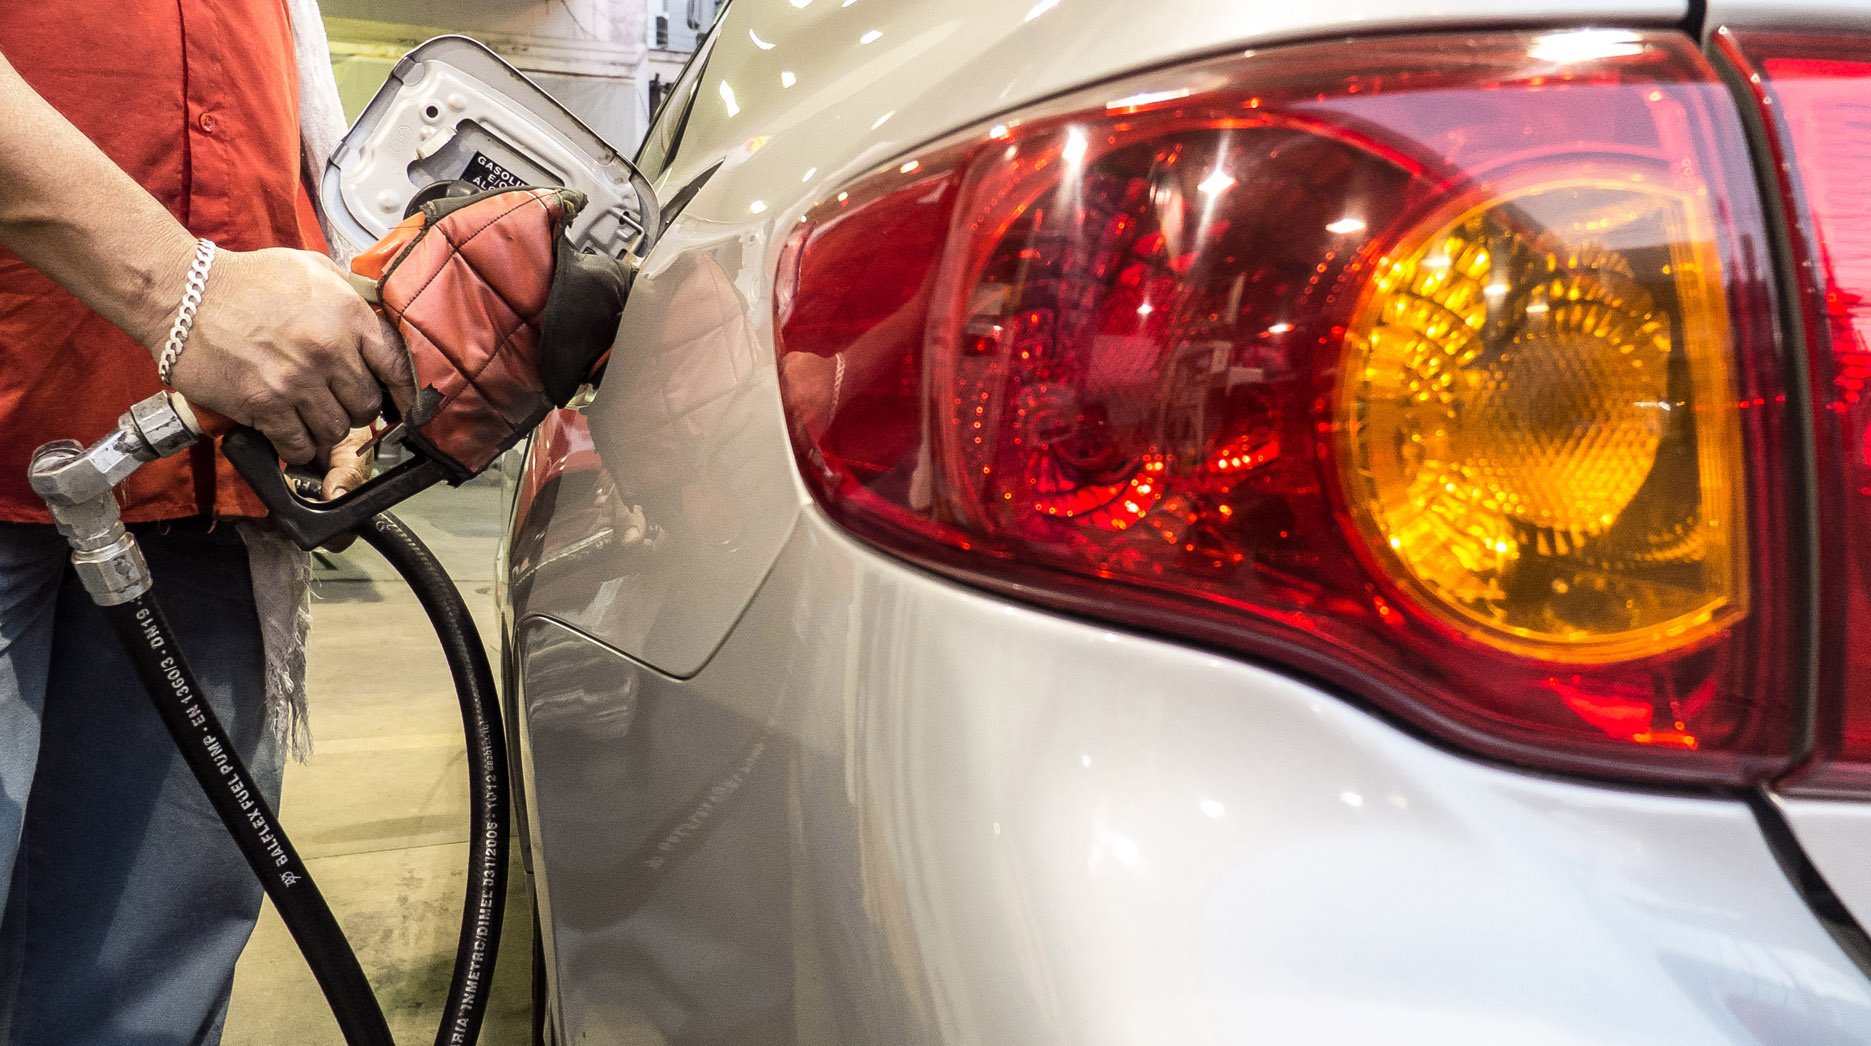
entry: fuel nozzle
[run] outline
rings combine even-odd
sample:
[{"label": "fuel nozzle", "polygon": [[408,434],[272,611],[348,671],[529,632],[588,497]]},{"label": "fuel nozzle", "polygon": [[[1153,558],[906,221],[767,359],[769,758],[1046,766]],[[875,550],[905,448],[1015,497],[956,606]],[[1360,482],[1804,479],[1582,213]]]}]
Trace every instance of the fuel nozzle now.
[{"label": "fuel nozzle", "polygon": [[113,489],[143,464],[188,448],[200,437],[200,424],[184,399],[172,392],[161,392],[135,404],[120,417],[114,430],[87,448],[72,440],[56,440],[43,445],[34,452],[29,473],[31,486],[44,499],[59,530],[73,548],[73,565],[92,598],[101,605],[121,605],[147,592],[152,581],[139,548],[123,526]]}]

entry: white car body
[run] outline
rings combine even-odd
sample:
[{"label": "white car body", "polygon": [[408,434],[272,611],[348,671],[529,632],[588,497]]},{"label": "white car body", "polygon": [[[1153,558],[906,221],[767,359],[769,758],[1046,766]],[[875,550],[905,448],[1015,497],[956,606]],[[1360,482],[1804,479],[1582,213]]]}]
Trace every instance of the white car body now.
[{"label": "white car body", "polygon": [[[554,1030],[561,1043],[1631,1043],[1871,1042],[1871,984],[1783,868],[1810,860],[1859,919],[1871,916],[1871,804],[1801,800],[1755,810],[1744,797],[1616,787],[1526,773],[1459,755],[1270,667],[1016,604],[914,568],[848,535],[817,508],[794,463],[776,377],[772,293],[782,242],[813,204],[904,152],[1065,91],[1203,56],[1331,37],[1454,29],[1672,28],[1691,15],[1679,0],[1340,0],[1288,5],[1201,0],[734,0],[677,89],[665,123],[693,98],[677,150],[645,171],[665,204],[695,188],[648,256],[625,313],[611,370],[584,419],[619,499],[641,514],[603,522],[618,538],[554,577],[540,550],[578,551],[598,527],[576,499],[523,484],[509,560],[531,559],[504,592],[518,759]],[[1711,2],[1704,23],[1871,27],[1861,6]],[[533,445],[532,471],[586,439],[560,416]],[[1800,845],[1762,830],[1783,815]]]}]

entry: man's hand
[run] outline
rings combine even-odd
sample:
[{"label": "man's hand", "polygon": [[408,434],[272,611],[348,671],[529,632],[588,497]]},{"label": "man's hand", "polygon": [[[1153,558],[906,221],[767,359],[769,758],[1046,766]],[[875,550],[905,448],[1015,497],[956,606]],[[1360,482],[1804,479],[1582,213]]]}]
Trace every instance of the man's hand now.
[{"label": "man's hand", "polygon": [[380,384],[401,392],[411,381],[408,359],[389,326],[356,293],[329,259],[307,250],[271,249],[249,252],[224,251],[217,256],[188,343],[173,371],[174,384],[189,400],[264,433],[287,462],[301,465],[338,446],[355,426],[367,425],[380,411]]}]

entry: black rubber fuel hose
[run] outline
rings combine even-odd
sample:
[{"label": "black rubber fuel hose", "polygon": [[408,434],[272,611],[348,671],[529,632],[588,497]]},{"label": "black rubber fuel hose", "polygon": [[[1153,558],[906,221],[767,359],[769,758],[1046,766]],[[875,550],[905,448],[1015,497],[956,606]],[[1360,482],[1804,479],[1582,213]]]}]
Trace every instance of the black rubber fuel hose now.
[{"label": "black rubber fuel hose", "polygon": [[400,521],[387,513],[376,515],[359,535],[385,558],[412,589],[429,618],[445,653],[460,704],[467,745],[471,798],[471,826],[466,896],[454,970],[436,1040],[437,1046],[468,1046],[475,1042],[485,1014],[501,930],[508,863],[508,783],[501,714],[493,676],[480,635],[463,598],[432,552]]},{"label": "black rubber fuel hose", "polygon": [[[152,592],[129,602],[101,608],[125,646],[168,731],[307,960],[349,1046],[394,1046],[386,1021],[351,948],[312,879],[205,700]],[[459,698],[467,742],[471,795],[471,830],[464,911],[453,974],[435,1040],[438,1046],[473,1046],[484,1019],[502,924],[508,857],[508,780],[497,692],[479,632],[459,592],[425,544],[387,512],[374,517],[359,535],[382,555],[414,591],[441,642]]]},{"label": "black rubber fuel hose", "polygon": [[311,968],[348,1044],[355,1046],[392,1046],[393,1040],[378,1003],[342,930],[207,702],[152,592],[122,604],[100,607],[124,645],[161,718],[183,758],[259,879]]}]

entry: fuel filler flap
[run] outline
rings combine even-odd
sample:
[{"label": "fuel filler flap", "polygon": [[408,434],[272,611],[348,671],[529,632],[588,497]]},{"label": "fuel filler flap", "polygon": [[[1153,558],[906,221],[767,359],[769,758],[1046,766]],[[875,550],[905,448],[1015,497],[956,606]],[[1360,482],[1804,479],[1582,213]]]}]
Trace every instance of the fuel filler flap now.
[{"label": "fuel filler flap", "polygon": [[658,210],[648,182],[625,157],[533,82],[479,42],[463,36],[440,36],[421,44],[401,59],[334,153],[322,184],[322,203],[332,224],[359,247],[376,242],[423,202],[440,195],[451,183],[468,182],[476,191],[531,186],[565,187],[582,191],[588,202],[567,230],[575,249],[618,257],[645,252],[658,233]]}]

